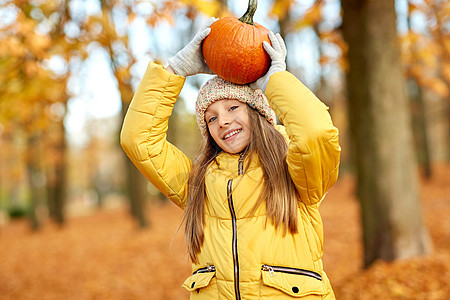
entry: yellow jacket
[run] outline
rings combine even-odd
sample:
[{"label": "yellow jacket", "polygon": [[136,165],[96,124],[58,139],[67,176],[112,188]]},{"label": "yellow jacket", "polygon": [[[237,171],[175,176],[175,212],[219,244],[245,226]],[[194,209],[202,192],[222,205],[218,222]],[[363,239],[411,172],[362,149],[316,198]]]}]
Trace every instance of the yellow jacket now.
[{"label": "yellow jacket", "polygon": [[[204,240],[201,252],[198,256],[199,263],[192,266],[193,274],[187,278],[183,285],[191,294],[191,299],[269,299],[288,298],[317,299],[335,299],[329,280],[324,272],[321,258],[323,253],[323,227],[318,208],[327,191],[337,181],[340,150],[338,142],[338,131],[333,125],[326,106],[321,102],[298,80],[289,72],[279,72],[271,76],[266,92],[269,103],[285,126],[276,127],[290,138],[287,161],[292,178],[300,196],[298,204],[299,231],[296,235],[287,234],[283,236],[283,230],[275,230],[270,221],[266,222],[266,207],[262,204],[253,216],[248,215],[261,191],[262,171],[257,159],[253,159],[246,173],[241,174],[247,161],[239,160],[239,155],[222,152],[208,169],[205,179],[206,189]],[[166,72],[160,65],[150,63],[130,106],[124,121],[121,137],[122,146],[129,157],[144,175],[163,193],[172,201],[183,209],[186,205],[188,176],[191,168],[191,160],[166,140],[168,119],[186,78]],[[228,200],[227,193],[233,189],[232,197]]]}]

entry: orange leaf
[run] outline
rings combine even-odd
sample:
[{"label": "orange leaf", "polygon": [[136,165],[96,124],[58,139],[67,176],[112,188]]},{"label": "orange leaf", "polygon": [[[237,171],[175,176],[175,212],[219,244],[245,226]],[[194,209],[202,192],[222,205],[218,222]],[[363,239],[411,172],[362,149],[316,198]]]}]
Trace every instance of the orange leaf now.
[{"label": "orange leaf", "polygon": [[331,62],[332,60],[333,59],[329,56],[323,55],[319,58],[319,64],[322,65],[322,66],[327,64]]},{"label": "orange leaf", "polygon": [[211,1],[203,0],[183,0],[182,2],[186,4],[194,7],[199,11],[208,16],[218,16],[221,6],[220,8],[220,4],[218,1],[210,0]]},{"label": "orange leaf", "polygon": [[292,5],[294,1],[292,0],[278,0],[274,2],[274,3],[271,10],[271,14],[275,16],[280,20],[280,19],[284,19],[286,15],[291,8]]},{"label": "orange leaf", "polygon": [[446,80],[449,84],[450,82],[450,64],[448,63],[442,63],[441,70],[442,75],[445,81]]},{"label": "orange leaf", "polygon": [[441,79],[437,78],[431,78],[433,79],[428,79],[425,81],[425,85],[438,95],[442,97],[447,97],[449,94],[449,90],[447,86]]}]

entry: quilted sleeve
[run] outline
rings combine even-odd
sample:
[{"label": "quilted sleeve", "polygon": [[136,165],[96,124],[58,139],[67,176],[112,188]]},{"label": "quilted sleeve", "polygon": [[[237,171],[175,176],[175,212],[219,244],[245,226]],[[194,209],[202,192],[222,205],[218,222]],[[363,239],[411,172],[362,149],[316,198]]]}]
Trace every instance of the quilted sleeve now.
[{"label": "quilted sleeve", "polygon": [[266,93],[269,103],[286,128],[287,134],[290,140],[287,156],[287,162],[290,174],[303,202],[307,205],[313,205],[319,203],[329,189],[337,180],[340,157],[340,148],[338,138],[338,130],[333,124],[326,105],[321,102],[315,95],[294,76],[285,71],[276,73],[270,77]]},{"label": "quilted sleeve", "polygon": [[191,160],[181,151],[166,140],[166,134],[168,127],[168,123],[173,107],[184,84],[185,78],[168,72],[160,65],[150,63],[129,107],[125,117],[121,133],[121,145],[130,159],[152,184],[177,205],[184,209],[187,196],[187,182],[191,166]]}]

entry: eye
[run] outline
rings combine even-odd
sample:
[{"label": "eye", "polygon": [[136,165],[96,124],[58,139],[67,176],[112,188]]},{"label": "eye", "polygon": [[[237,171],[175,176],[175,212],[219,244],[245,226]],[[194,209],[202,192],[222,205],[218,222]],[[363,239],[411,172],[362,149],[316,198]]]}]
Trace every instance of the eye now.
[{"label": "eye", "polygon": [[232,111],[240,107],[237,105],[234,106],[230,107],[230,109],[228,110]]},{"label": "eye", "polygon": [[216,117],[212,117],[208,119],[207,123],[210,123],[216,120]]}]

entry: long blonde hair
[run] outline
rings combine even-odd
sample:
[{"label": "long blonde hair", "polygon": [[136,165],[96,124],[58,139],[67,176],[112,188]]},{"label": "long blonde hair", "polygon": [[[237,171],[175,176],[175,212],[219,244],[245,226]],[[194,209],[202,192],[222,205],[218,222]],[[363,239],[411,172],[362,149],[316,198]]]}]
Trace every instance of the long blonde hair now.
[{"label": "long blonde hair", "polygon": [[[260,205],[265,201],[267,213],[267,218],[277,228],[282,226],[284,235],[288,231],[292,234],[298,233],[297,208],[297,197],[296,190],[289,173],[286,161],[287,144],[283,136],[262,116],[255,110],[248,107],[251,129],[250,141],[243,154],[251,159],[256,152],[263,171],[263,188],[250,214],[254,214]],[[192,261],[197,264],[197,255],[200,251],[204,238],[204,211],[206,194],[205,185],[205,175],[208,167],[223,150],[216,143],[208,133],[201,150],[193,164],[188,183],[189,185],[187,204],[183,221],[185,225],[185,236],[189,254]]]}]

